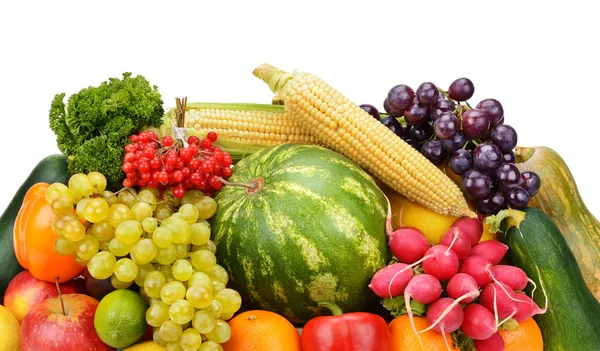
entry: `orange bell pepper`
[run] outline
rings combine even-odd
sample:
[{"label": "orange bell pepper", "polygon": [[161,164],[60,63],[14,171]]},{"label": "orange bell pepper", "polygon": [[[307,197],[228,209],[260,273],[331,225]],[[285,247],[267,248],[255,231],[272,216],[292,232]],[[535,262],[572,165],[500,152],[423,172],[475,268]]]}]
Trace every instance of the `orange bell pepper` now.
[{"label": "orange bell pepper", "polygon": [[35,278],[50,282],[55,282],[57,277],[59,282],[65,282],[79,275],[84,268],[75,261],[74,255],[63,256],[55,252],[54,244],[57,237],[52,228],[52,223],[55,217],[45,197],[46,190],[50,184],[41,182],[33,185],[26,194],[16,218],[13,234],[14,251],[19,264],[30,272]]}]

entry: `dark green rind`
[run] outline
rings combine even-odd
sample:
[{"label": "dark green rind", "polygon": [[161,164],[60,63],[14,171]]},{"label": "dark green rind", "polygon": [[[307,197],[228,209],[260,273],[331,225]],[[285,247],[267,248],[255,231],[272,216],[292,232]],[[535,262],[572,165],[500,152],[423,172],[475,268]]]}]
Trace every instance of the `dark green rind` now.
[{"label": "dark green rind", "polygon": [[[545,314],[533,316],[541,330],[544,342],[544,351],[583,350],[600,350],[600,304],[595,298],[586,285],[578,265],[561,232],[548,216],[536,208],[527,208],[525,218],[518,227],[511,227],[506,234],[505,241],[509,247],[508,256],[513,263],[524,270],[529,278],[535,281],[538,287],[533,298],[539,306],[543,308],[545,300],[541,288],[540,277],[547,292],[549,301],[548,310]],[[539,274],[536,268],[536,264],[539,269]]]},{"label": "dark green rind", "polygon": [[14,254],[13,237],[13,230],[16,217],[21,206],[25,195],[31,186],[39,182],[44,182],[51,183],[60,182],[65,184],[68,180],[67,167],[67,160],[65,156],[59,154],[48,156],[41,160],[34,168],[30,174],[17,191],[8,206],[0,217],[0,301],[2,301],[7,286],[14,276],[24,269],[19,264]]},{"label": "dark green rind", "polygon": [[[264,188],[253,194],[247,194],[244,187],[226,186],[216,195],[218,210],[212,220],[212,231],[217,248],[218,261],[230,274],[231,286],[242,294],[243,304],[280,313],[294,323],[302,323],[322,312],[315,302],[316,298],[333,301],[346,312],[362,310],[374,296],[367,288],[372,275],[390,259],[388,252],[385,231],[386,201],[373,180],[361,169],[346,157],[325,148],[312,145],[285,144],[259,151],[240,161],[235,167],[229,181],[248,183],[258,177],[264,178]],[[320,199],[311,198],[295,190],[294,183],[307,190]],[[354,180],[356,187],[348,187]],[[362,231],[363,237],[354,237]],[[319,284],[312,281],[320,277]],[[307,251],[313,254],[305,257]],[[356,189],[363,195],[357,195]]]}]

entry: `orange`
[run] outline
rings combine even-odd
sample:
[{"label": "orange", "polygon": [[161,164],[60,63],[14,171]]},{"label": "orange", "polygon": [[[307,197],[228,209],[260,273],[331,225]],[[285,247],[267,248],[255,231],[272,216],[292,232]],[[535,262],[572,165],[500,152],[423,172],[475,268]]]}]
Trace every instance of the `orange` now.
[{"label": "orange", "polygon": [[282,316],[272,312],[261,310],[254,310],[241,313],[229,321],[229,325],[231,329],[231,338],[225,343],[221,345],[225,351],[301,351],[301,346],[300,335],[294,326],[286,319]]},{"label": "orange", "polygon": [[[416,351],[420,350],[435,351],[447,351],[448,349],[444,340],[445,336],[451,351],[460,351],[454,347],[450,334],[443,335],[433,330],[420,334],[421,339],[423,343],[423,348],[422,350],[418,339],[413,330],[407,315],[403,315],[396,318],[389,324],[389,328],[391,336],[391,351]],[[424,317],[415,316],[414,321],[417,331],[426,329],[429,325]]]},{"label": "orange", "polygon": [[529,319],[519,323],[519,327],[516,331],[500,330],[499,333],[503,338],[505,345],[505,351],[518,351],[522,350],[533,351],[543,351],[543,341],[541,332],[537,324],[532,317]]}]

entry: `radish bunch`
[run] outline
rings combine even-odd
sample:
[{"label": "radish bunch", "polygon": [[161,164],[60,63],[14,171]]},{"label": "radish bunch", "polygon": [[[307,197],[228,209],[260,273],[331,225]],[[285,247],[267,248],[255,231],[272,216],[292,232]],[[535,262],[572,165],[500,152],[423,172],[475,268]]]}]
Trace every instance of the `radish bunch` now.
[{"label": "radish bunch", "polygon": [[[522,291],[530,283],[535,287],[535,283],[518,267],[500,264],[508,249],[507,245],[495,240],[479,242],[483,233],[483,225],[479,220],[470,218],[461,218],[455,221],[450,228],[442,237],[438,245],[431,246],[423,234],[416,228],[404,227],[392,232],[391,225],[391,212],[388,210],[387,228],[389,249],[398,262],[388,265],[380,270],[373,276],[369,287],[375,294],[384,299],[397,297],[403,295],[406,309],[414,331],[417,336],[421,333],[432,329],[443,334],[459,330],[468,337],[475,340],[476,350],[498,351],[505,349],[497,329],[511,317],[519,323],[537,314],[545,313],[548,304],[542,309]],[[410,305],[411,299],[428,306],[426,317],[430,327],[420,331],[416,330]],[[419,263],[422,267],[423,274],[416,274],[414,269]],[[446,283],[444,290],[441,283]]]}]

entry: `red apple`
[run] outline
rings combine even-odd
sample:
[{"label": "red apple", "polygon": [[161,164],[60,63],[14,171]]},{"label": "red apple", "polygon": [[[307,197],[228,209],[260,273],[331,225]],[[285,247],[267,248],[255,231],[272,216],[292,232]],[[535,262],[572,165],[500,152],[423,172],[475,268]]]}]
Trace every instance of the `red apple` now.
[{"label": "red apple", "polygon": [[103,343],[98,336],[94,327],[94,317],[99,301],[89,296],[81,294],[69,294],[47,300],[32,308],[21,324],[20,339],[21,351],[111,351],[115,349]]},{"label": "red apple", "polygon": [[[9,283],[5,292],[4,303],[5,307],[9,309],[17,319],[21,323],[29,311],[35,306],[49,298],[57,297],[58,295],[56,284],[37,279],[30,274],[29,271],[25,270],[16,275]],[[69,281],[59,284],[60,288],[62,294],[83,293],[85,288],[80,279]]]}]

